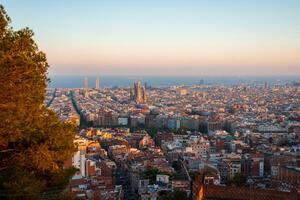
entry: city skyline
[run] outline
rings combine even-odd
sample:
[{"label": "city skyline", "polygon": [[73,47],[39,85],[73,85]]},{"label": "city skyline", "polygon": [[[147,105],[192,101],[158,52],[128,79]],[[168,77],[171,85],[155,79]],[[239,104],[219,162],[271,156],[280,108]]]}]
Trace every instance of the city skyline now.
[{"label": "city skyline", "polygon": [[295,0],[281,1],[191,1],[103,1],[86,3],[85,1],[10,1],[5,0],[1,2],[11,15],[13,27],[18,29],[27,26],[33,29],[39,48],[46,53],[50,67],[50,75],[72,75],[101,73],[101,75],[165,75],[174,76],[181,75],[208,76],[213,75],[224,76],[235,75],[239,76],[274,75],[300,75],[300,63],[299,59],[300,45],[300,40],[298,36],[300,32],[299,15],[300,2]]}]

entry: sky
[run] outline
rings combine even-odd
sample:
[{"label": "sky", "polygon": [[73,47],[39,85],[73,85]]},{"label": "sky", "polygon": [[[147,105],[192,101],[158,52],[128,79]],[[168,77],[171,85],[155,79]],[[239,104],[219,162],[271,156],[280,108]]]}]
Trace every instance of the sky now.
[{"label": "sky", "polygon": [[0,0],[12,20],[12,26],[16,29],[30,27],[35,33],[35,39],[40,49],[46,53],[50,66],[49,75],[117,75],[208,76],[262,76],[300,75],[300,0],[294,0],[25,0]]}]

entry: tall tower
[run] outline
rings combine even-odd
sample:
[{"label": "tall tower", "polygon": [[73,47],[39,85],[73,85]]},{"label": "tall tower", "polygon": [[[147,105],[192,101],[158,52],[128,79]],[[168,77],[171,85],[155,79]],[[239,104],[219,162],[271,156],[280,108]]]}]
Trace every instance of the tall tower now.
[{"label": "tall tower", "polygon": [[135,95],[135,99],[137,103],[141,103],[142,101],[142,89],[141,82],[139,81],[137,81],[134,86]]},{"label": "tall tower", "polygon": [[131,97],[133,97],[133,101],[134,99],[136,103],[145,103],[147,99],[146,95],[146,91],[145,87],[142,87],[142,85],[140,81],[136,81],[134,84],[133,92],[131,93]]},{"label": "tall tower", "polygon": [[147,89],[146,85],[147,87],[146,83],[142,90],[143,92],[143,97],[142,95],[143,99],[143,103],[146,103],[147,101],[146,87]]},{"label": "tall tower", "polygon": [[95,85],[95,89],[98,90],[100,89],[100,80],[98,76],[96,79]]},{"label": "tall tower", "polygon": [[84,82],[84,96],[87,97],[88,97],[88,79],[89,78],[85,77]]},{"label": "tall tower", "polygon": [[268,89],[269,85],[268,87],[268,82],[266,80],[264,84],[264,89]]},{"label": "tall tower", "polygon": [[134,92],[132,88],[130,86],[130,101],[134,100]]}]

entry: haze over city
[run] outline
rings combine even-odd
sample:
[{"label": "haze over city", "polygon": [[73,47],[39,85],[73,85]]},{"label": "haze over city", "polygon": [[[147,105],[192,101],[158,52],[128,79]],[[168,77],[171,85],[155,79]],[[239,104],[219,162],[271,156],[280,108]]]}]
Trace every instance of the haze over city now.
[{"label": "haze over city", "polygon": [[1,0],[12,19],[12,26],[17,29],[27,26],[34,30],[36,40],[40,49],[46,53],[50,67],[50,75],[90,75],[94,74],[107,75],[133,75],[202,76],[233,76],[273,76],[300,75],[300,21],[300,1],[294,0],[279,1],[281,0],[223,1],[211,0],[207,1],[179,0],[162,0],[140,1],[136,0],[122,1],[77,1],[70,0],[56,1],[39,1],[29,0],[25,1],[7,0]]}]

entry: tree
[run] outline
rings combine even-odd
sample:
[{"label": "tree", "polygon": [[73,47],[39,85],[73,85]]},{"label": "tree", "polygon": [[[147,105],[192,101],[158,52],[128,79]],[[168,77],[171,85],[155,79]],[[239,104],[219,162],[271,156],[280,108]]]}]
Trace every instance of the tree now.
[{"label": "tree", "polygon": [[233,185],[234,184],[236,186],[240,187],[245,186],[247,180],[246,176],[242,173],[236,173],[232,179],[231,181]]},{"label": "tree", "polygon": [[176,189],[172,192],[168,192],[162,191],[159,193],[159,198],[157,199],[164,200],[185,200],[189,199],[186,192],[178,189]]},{"label": "tree", "polygon": [[156,177],[158,174],[167,175],[171,177],[174,175],[166,172],[163,172],[156,168],[150,168],[143,172],[142,173],[141,175],[143,179],[149,179],[150,184],[155,184],[156,182]]},{"label": "tree", "polygon": [[43,194],[50,194],[63,190],[68,182],[73,170],[63,168],[64,161],[71,157],[75,149],[73,142],[75,134],[75,126],[71,124],[61,122],[58,118],[55,113],[47,109],[43,104],[48,81],[47,72],[49,66],[45,54],[39,50],[33,39],[33,32],[28,27],[15,32],[10,25],[11,21],[2,5],[0,5],[0,115],[0,190],[1,198],[8,199],[16,199],[21,196],[31,199],[38,199]]},{"label": "tree", "polygon": [[158,169],[156,168],[152,168],[147,170],[143,172],[142,173],[142,177],[145,179],[149,179],[150,184],[154,184],[156,182],[156,178],[157,174],[159,174],[160,173]]}]

